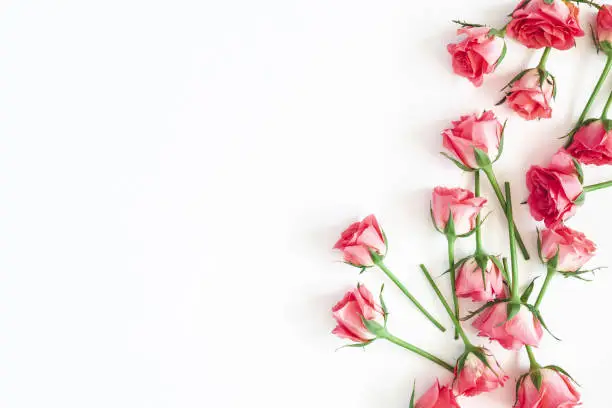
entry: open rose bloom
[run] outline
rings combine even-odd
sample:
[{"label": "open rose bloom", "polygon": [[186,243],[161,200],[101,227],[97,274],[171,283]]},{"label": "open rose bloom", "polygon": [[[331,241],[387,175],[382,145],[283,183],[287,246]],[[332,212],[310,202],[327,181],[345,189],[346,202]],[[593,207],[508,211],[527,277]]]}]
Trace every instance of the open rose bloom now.
[{"label": "open rose bloom", "polygon": [[506,101],[509,107],[520,116],[527,120],[550,118],[552,115],[552,103],[555,92],[555,85],[554,80],[549,74],[543,81],[541,78],[542,73],[537,69],[533,68],[523,72],[521,77],[510,85],[510,89],[506,92]]},{"label": "open rose bloom", "polygon": [[437,379],[436,382],[415,404],[415,408],[460,408],[456,400],[453,390],[447,386],[440,386],[440,385]]},{"label": "open rose bloom", "polygon": [[607,130],[605,124],[600,118],[596,120],[589,121],[578,129],[572,137],[572,142],[567,150],[572,156],[582,163],[596,165],[608,165],[612,164],[612,130]]},{"label": "open rose bloom", "polygon": [[434,221],[437,228],[441,231],[445,230],[448,222],[450,214],[452,214],[455,231],[456,235],[460,235],[468,233],[474,229],[476,225],[476,219],[478,214],[486,203],[486,199],[481,197],[475,197],[471,191],[460,188],[454,188],[436,187],[433,192],[432,197],[432,212]]},{"label": "open rose bloom", "polygon": [[484,27],[463,27],[457,31],[457,35],[465,35],[464,39],[457,43],[448,45],[447,48],[452,57],[452,66],[455,73],[470,80],[476,86],[482,85],[484,75],[493,72],[500,61],[504,51],[505,43],[503,39],[495,35],[490,34],[491,29]]},{"label": "open rose bloom", "polygon": [[541,254],[543,262],[547,262],[558,256],[556,270],[562,272],[575,272],[581,269],[585,263],[589,261],[594,256],[596,249],[595,244],[587,238],[583,233],[564,226],[560,226],[550,229],[546,229],[541,232]]},{"label": "open rose bloom", "polygon": [[505,296],[503,277],[500,270],[491,259],[486,259],[486,269],[484,272],[485,281],[483,283],[483,271],[474,257],[470,257],[457,268],[456,275],[456,293],[458,297],[465,298],[469,298],[476,302],[485,301],[489,301]]},{"label": "open rose bloom", "polygon": [[596,24],[596,30],[597,40],[601,49],[606,53],[612,52],[612,6],[608,4],[605,4],[600,7],[597,17]]},{"label": "open rose bloom", "polygon": [[538,346],[543,334],[543,330],[540,322],[526,306],[521,305],[518,313],[511,319],[507,321],[507,303],[501,302],[487,308],[474,320],[473,325],[479,332],[478,335],[498,341],[501,346],[509,350],[518,350],[525,345]]},{"label": "open rose bloom", "polygon": [[535,386],[529,374],[524,377],[520,383],[518,389],[518,399],[515,408],[572,408],[580,405],[580,395],[572,382],[572,380],[562,373],[550,368],[544,368],[539,370],[542,378],[542,382],[539,391]]},{"label": "open rose bloom", "polygon": [[477,148],[487,154],[491,163],[497,158],[501,141],[503,127],[492,111],[486,111],[479,115],[474,114],[462,116],[458,121],[452,121],[452,127],[442,131],[443,145],[449,153],[465,166],[472,169],[479,168],[475,155],[474,149]]},{"label": "open rose bloom", "polygon": [[374,265],[370,251],[373,251],[382,256],[386,253],[386,244],[383,232],[378,223],[374,215],[368,215],[363,221],[353,223],[342,233],[340,238],[334,246],[334,249],[338,249],[343,252],[343,257],[346,262],[359,267],[366,267]]},{"label": "open rose bloom", "polygon": [[570,155],[564,149],[560,149],[553,157],[548,167],[532,166],[526,174],[526,181],[529,195],[527,200],[532,217],[538,221],[543,220],[547,227],[553,227],[566,220],[574,214],[577,206],[576,201],[582,194],[583,190],[578,171]]},{"label": "open rose bloom", "polygon": [[575,44],[575,37],[582,37],[584,33],[579,24],[578,17],[579,9],[569,1],[553,0],[550,5],[544,0],[522,0],[512,14],[512,19],[507,28],[507,32],[510,37],[515,39],[527,47],[536,49],[548,47],[564,50],[572,48]]},{"label": "open rose bloom", "polygon": [[357,288],[346,293],[342,300],[337,303],[332,309],[332,313],[337,325],[332,333],[342,338],[346,338],[358,343],[365,343],[377,337],[369,332],[363,323],[362,317],[368,320],[373,320],[381,324],[384,322],[384,313],[382,307],[376,303],[370,291],[364,285],[358,285]]},{"label": "open rose bloom", "polygon": [[488,366],[473,352],[468,353],[463,363],[463,367],[459,368],[459,362],[455,368],[455,374],[454,389],[457,395],[472,396],[491,391],[499,387],[503,387],[508,378],[503,371],[494,357],[485,349],[481,349],[482,356],[487,360]]}]

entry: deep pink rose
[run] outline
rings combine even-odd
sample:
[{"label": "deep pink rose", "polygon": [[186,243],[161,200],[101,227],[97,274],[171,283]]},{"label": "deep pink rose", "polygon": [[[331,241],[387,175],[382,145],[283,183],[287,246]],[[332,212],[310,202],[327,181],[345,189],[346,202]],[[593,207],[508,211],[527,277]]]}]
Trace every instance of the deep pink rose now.
[{"label": "deep pink rose", "polygon": [[498,156],[503,127],[492,111],[485,111],[480,116],[475,114],[463,116],[457,121],[452,122],[453,127],[447,129],[442,132],[443,140],[443,145],[449,152],[454,157],[465,166],[474,169],[479,168],[474,152],[474,148],[478,148],[488,155],[490,161],[494,161]]},{"label": "deep pink rose", "polygon": [[492,354],[487,349],[481,349],[482,355],[487,359],[488,367],[478,356],[473,353],[469,353],[466,358],[462,370],[458,372],[459,364],[455,368],[455,376],[454,389],[457,395],[472,396],[491,391],[499,387],[503,387],[508,378],[505,374]]},{"label": "deep pink rose", "polygon": [[549,74],[542,82],[540,73],[536,68],[525,71],[519,79],[512,83],[509,90],[506,95],[506,99],[508,106],[520,116],[527,120],[550,118],[552,114],[552,109],[551,104],[553,99],[555,83]]},{"label": "deep pink rose", "polygon": [[579,128],[577,132],[573,135],[571,144],[567,149],[570,154],[582,163],[586,164],[601,165],[607,165],[612,164],[612,131],[607,131],[602,120],[599,119],[588,123]]},{"label": "deep pink rose", "polygon": [[479,336],[487,337],[491,339],[499,342],[501,346],[509,350],[518,350],[525,345],[538,346],[543,334],[541,323],[526,306],[521,305],[519,311],[511,320],[507,321],[507,303],[501,302],[487,308],[477,317],[473,323],[474,327],[479,330]]},{"label": "deep pink rose", "polygon": [[373,251],[382,256],[386,251],[386,244],[384,235],[374,215],[368,215],[363,221],[353,223],[342,233],[340,238],[333,248],[341,250],[345,261],[355,266],[361,267],[374,265],[370,251]]},{"label": "deep pink rose", "polygon": [[594,256],[596,249],[595,244],[587,238],[583,233],[564,226],[560,226],[550,229],[546,229],[541,232],[541,253],[544,263],[549,261],[559,254],[556,269],[557,271],[566,272],[575,272],[581,269],[583,265],[587,262]]},{"label": "deep pink rose", "polygon": [[507,34],[529,48],[538,48],[550,47],[562,50],[567,50],[575,45],[575,37],[582,37],[584,33],[579,24],[578,17],[579,9],[568,1],[558,0],[553,0],[552,4],[548,4],[543,0],[521,1],[512,14],[512,19],[507,28]]},{"label": "deep pink rose", "polygon": [[597,15],[597,22],[596,27],[597,39],[600,46],[604,52],[609,53],[612,49],[612,6],[608,4],[605,4],[601,6]]},{"label": "deep pink rose", "polygon": [[462,41],[447,46],[448,51],[452,57],[452,66],[455,73],[470,80],[476,86],[482,85],[484,75],[493,72],[499,62],[505,46],[504,40],[498,36],[489,34],[492,29],[485,27],[464,27],[457,30],[457,35],[467,35]]},{"label": "deep pink rose", "polygon": [[486,199],[481,197],[475,197],[471,191],[460,188],[454,188],[436,187],[433,192],[432,197],[432,212],[436,227],[440,230],[444,231],[448,222],[450,213],[452,213],[455,232],[458,235],[466,234],[474,229],[476,225],[476,218],[486,202]]},{"label": "deep pink rose", "polygon": [[332,309],[332,313],[337,325],[332,333],[342,338],[346,338],[359,343],[367,342],[377,337],[369,332],[363,323],[362,318],[376,321],[382,324],[384,320],[384,314],[381,306],[376,303],[370,291],[364,285],[358,285],[357,288],[346,293],[342,300],[337,303]]},{"label": "deep pink rose", "polygon": [[572,158],[565,149],[560,149],[553,157],[548,167],[532,166],[526,174],[527,187],[529,191],[528,203],[532,217],[539,221],[544,220],[547,227],[553,227],[566,220],[574,214],[577,206],[575,202],[582,193],[583,189],[578,173]]},{"label": "deep pink rose", "polygon": [[456,270],[456,293],[458,297],[465,298],[470,298],[476,302],[493,300],[499,297],[503,297],[505,293],[503,279],[501,272],[494,262],[487,258],[486,269],[484,275],[487,283],[483,282],[483,273],[475,258],[470,257]]},{"label": "deep pink rose", "polygon": [[544,368],[539,370],[542,377],[542,381],[539,391],[535,386],[529,374],[524,377],[518,388],[518,399],[515,408],[572,408],[580,405],[580,395],[569,378],[565,375],[552,369]]},{"label": "deep pink rose", "polygon": [[440,386],[438,379],[436,382],[415,404],[415,408],[460,408],[457,402],[452,389],[446,386]]}]

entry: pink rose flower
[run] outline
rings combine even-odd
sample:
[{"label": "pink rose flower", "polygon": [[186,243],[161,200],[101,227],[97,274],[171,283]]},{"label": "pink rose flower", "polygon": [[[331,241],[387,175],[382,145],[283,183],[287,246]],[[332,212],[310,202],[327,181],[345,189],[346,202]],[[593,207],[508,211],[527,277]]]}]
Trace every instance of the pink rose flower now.
[{"label": "pink rose flower", "polygon": [[452,389],[446,386],[440,386],[438,379],[436,382],[415,404],[415,408],[460,408],[457,402]]},{"label": "pink rose flower", "polygon": [[486,301],[490,301],[505,295],[503,278],[500,270],[491,259],[486,259],[486,269],[484,275],[487,282],[483,282],[483,274],[481,269],[474,257],[470,257],[456,270],[456,293],[459,298],[471,298],[474,302]]},{"label": "pink rose flower", "polygon": [[473,169],[479,168],[474,152],[474,148],[478,148],[488,155],[491,163],[497,158],[502,135],[502,131],[503,127],[492,111],[485,111],[479,116],[475,114],[463,116],[457,121],[452,122],[453,127],[447,129],[442,132],[443,140],[443,145],[450,153],[453,156],[466,167]]},{"label": "pink rose flower", "polygon": [[578,172],[572,158],[565,149],[560,149],[553,157],[548,167],[532,166],[526,174],[527,187],[529,191],[528,202],[531,214],[538,221],[544,220],[547,227],[553,227],[566,220],[574,214],[577,206],[575,202],[583,192],[582,186]]},{"label": "pink rose flower", "polygon": [[560,226],[550,229],[546,229],[541,232],[541,254],[543,261],[547,263],[558,254],[558,258],[556,270],[562,272],[575,272],[581,269],[585,263],[589,261],[594,256],[596,249],[595,244],[587,238],[583,233],[564,226]]},{"label": "pink rose flower", "polygon": [[518,388],[518,399],[515,408],[571,408],[580,405],[580,395],[569,378],[565,375],[553,369],[547,368],[539,369],[542,378],[542,382],[539,391],[534,384],[530,375],[524,376]]},{"label": "pink rose flower", "polygon": [[598,119],[588,122],[577,130],[577,132],[573,135],[571,144],[567,149],[570,154],[583,164],[591,164],[599,166],[612,164],[612,131],[607,131],[602,120]]},{"label": "pink rose flower", "polygon": [[370,251],[373,251],[382,256],[386,253],[386,242],[385,237],[374,215],[369,215],[360,222],[356,222],[352,224],[342,233],[340,238],[334,246],[334,249],[338,249],[342,251],[344,259],[346,262],[358,267],[365,267],[374,265]]},{"label": "pink rose flower", "polygon": [[596,28],[597,38],[599,45],[604,52],[608,53],[612,51],[612,6],[608,4],[603,4],[599,10],[598,15],[597,13]]},{"label": "pink rose flower", "polygon": [[505,47],[505,41],[498,36],[489,34],[492,29],[485,27],[464,27],[457,30],[457,35],[467,35],[464,39],[458,43],[448,45],[447,48],[452,57],[452,66],[455,73],[470,80],[477,87],[483,84],[483,75],[493,72],[500,61]]},{"label": "pink rose flower", "polygon": [[483,207],[487,200],[481,197],[475,197],[471,191],[460,188],[452,188],[436,187],[433,192],[432,197],[432,212],[434,221],[436,226],[439,230],[444,231],[449,220],[449,216],[452,212],[454,226],[456,235],[463,235],[473,230],[476,225],[476,217]]},{"label": "pink rose flower", "polygon": [[567,50],[575,45],[575,37],[582,37],[584,33],[579,24],[578,17],[579,9],[568,1],[555,0],[549,5],[543,0],[529,0],[521,1],[512,14],[512,19],[507,28],[507,34],[529,48],[538,48],[550,47],[562,50]]},{"label": "pink rose flower", "polygon": [[459,363],[455,368],[455,376],[454,389],[457,395],[472,396],[491,391],[499,387],[503,387],[508,378],[505,374],[492,354],[487,349],[481,349],[482,354],[486,359],[489,366],[485,365],[483,361],[478,356],[472,352],[468,353],[461,370],[459,370]]},{"label": "pink rose flower", "polygon": [[508,106],[520,116],[527,120],[550,118],[552,114],[552,109],[551,104],[554,97],[555,89],[554,79],[549,75],[541,82],[541,74],[537,69],[533,68],[523,72],[521,77],[517,80],[511,83],[509,91],[506,94],[506,99]]},{"label": "pink rose flower", "polygon": [[370,291],[364,285],[358,285],[357,288],[346,293],[342,300],[337,303],[332,309],[333,316],[337,323],[332,333],[342,338],[346,338],[359,343],[364,343],[374,339],[376,336],[369,332],[363,323],[362,317],[368,320],[373,320],[381,324],[384,322],[384,313],[382,307],[376,303]]},{"label": "pink rose flower", "polygon": [[541,323],[531,312],[526,306],[521,305],[519,311],[511,320],[507,321],[507,303],[501,302],[487,308],[477,317],[473,323],[473,327],[479,330],[479,336],[486,337],[499,342],[501,346],[509,350],[518,350],[525,345],[538,346],[543,334]]}]

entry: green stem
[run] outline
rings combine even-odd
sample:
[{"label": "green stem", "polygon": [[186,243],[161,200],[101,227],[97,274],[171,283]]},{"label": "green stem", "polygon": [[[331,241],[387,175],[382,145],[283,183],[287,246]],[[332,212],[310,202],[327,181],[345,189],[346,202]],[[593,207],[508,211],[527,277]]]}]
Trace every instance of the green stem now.
[{"label": "green stem", "polygon": [[516,238],[513,220],[512,202],[510,185],[507,181],[505,184],[506,211],[506,215],[508,222],[508,226],[510,246],[510,251],[512,271],[511,297],[513,301],[519,301],[520,298],[518,284],[518,267],[516,249]]},{"label": "green stem", "polygon": [[473,347],[461,325],[450,306],[440,291],[438,287],[427,269],[424,264],[420,264],[420,268],[425,275],[428,281],[451,319],[457,331],[465,344],[466,348],[470,348]]},{"label": "green stem", "polygon": [[[456,238],[451,235],[447,235],[448,251],[448,258],[450,274],[451,285],[453,302],[454,308],[454,315],[458,320],[459,316],[459,305],[458,298],[456,292],[456,284],[455,280],[456,278],[456,274],[454,258],[454,246]],[[455,331],[455,339],[459,339],[459,334],[457,328]]]},{"label": "green stem", "polygon": [[547,267],[547,274],[545,280],[534,305],[535,308],[538,309],[543,299],[546,292],[551,281],[553,276],[555,275],[556,271],[555,267],[554,267],[549,264]]},{"label": "green stem", "polygon": [[[582,112],[577,122],[578,126],[582,123],[595,100],[612,67],[612,56],[608,56],[605,66],[600,76],[596,85],[591,94],[589,99]],[[604,109],[604,113],[608,110]]]},{"label": "green stem", "polygon": [[[476,229],[475,233],[476,249],[476,254],[481,254],[483,251],[482,247],[481,228],[481,216],[479,211],[476,220]],[[474,174],[475,180],[474,194],[476,197],[480,197],[480,171],[476,170]]]},{"label": "green stem", "polygon": [[420,303],[408,290],[398,279],[386,266],[380,258],[373,259],[375,263],[394,283],[409,299],[417,308],[422,313],[428,318],[430,322],[434,324],[438,329],[444,332],[447,329],[433,317]]},{"label": "green stem", "polygon": [[429,360],[450,371],[454,373],[454,366],[448,363],[426,351],[406,342],[402,339],[398,338],[387,332],[379,335],[380,338],[383,338],[391,342],[415,353]]},{"label": "green stem", "polygon": [[528,345],[525,346],[529,358],[530,364],[530,369],[532,370],[541,368],[540,367],[540,366],[536,360],[533,351],[532,346]]},{"label": "green stem", "polygon": [[546,47],[543,52],[542,56],[538,65],[538,68],[542,70],[545,70],[546,64],[547,61],[551,50],[551,47]]},{"label": "green stem", "polygon": [[[612,91],[609,96],[603,109],[602,113],[600,117],[603,120],[607,120],[607,114],[609,109],[612,104]],[[609,59],[611,58],[609,57],[608,57]]]},{"label": "green stem", "polygon": [[589,192],[594,191],[612,186],[612,181],[606,181],[608,182],[604,182],[596,184],[586,186],[582,187],[584,192]]},{"label": "green stem", "polygon": [[[495,193],[497,198],[505,213],[506,201],[491,166],[482,168],[482,169],[487,177]],[[513,224],[518,245],[525,260],[529,260],[530,257],[522,238],[515,224]]]}]

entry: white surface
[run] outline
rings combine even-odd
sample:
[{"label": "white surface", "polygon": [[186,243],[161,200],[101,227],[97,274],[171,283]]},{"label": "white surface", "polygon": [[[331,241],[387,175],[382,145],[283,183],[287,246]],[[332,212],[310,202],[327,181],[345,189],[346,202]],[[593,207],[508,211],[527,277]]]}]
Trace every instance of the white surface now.
[{"label": "white surface", "polygon": [[[439,273],[445,266],[445,240],[431,228],[428,213],[429,189],[438,184],[471,187],[470,178],[440,156],[440,131],[462,113],[492,107],[503,84],[522,68],[535,65],[540,56],[509,41],[508,60],[480,89],[451,74],[445,44],[455,40],[451,18],[501,25],[514,1],[439,0],[434,2],[337,0],[333,1],[38,1],[4,1],[0,15],[0,216],[2,280],[0,286],[0,392],[3,408],[150,407],[406,407],[414,379],[420,394],[442,370],[383,341],[364,352],[352,348],[334,352],[343,342],[331,336],[330,308],[358,279],[357,271],[340,263],[330,249],[344,226],[359,217],[375,211],[390,239],[388,263],[438,317],[444,314],[415,266],[422,261]],[[548,324],[564,342],[545,336],[538,359],[563,366],[583,384],[584,406],[595,408],[609,404],[609,290],[612,280],[605,270],[591,284],[556,278],[542,307]],[[595,55],[587,35],[574,50],[550,55],[549,68],[558,78],[559,92],[553,120],[527,123],[499,107],[498,115],[509,118],[505,155],[497,167],[499,178],[513,180],[517,204],[525,195],[523,176],[529,164],[546,162],[581,109],[603,65],[603,57]],[[461,348],[426,322],[391,285],[387,285],[387,302],[392,312],[390,328],[402,337],[452,360]],[[600,253],[592,265],[612,265],[609,208],[612,191],[595,192],[568,225],[585,232],[599,245]],[[484,231],[489,251],[507,253],[504,223],[494,199],[489,207],[496,212]],[[510,407],[514,377],[504,390],[461,402],[465,408]],[[512,377],[526,369],[525,358],[492,347]],[[525,207],[517,207],[518,223],[535,256],[535,226]],[[588,184],[612,177],[611,169],[586,170]],[[522,280],[545,272],[537,261],[522,265]],[[361,276],[374,290],[385,279],[374,270]],[[470,253],[472,241],[461,242],[457,255]]]}]

